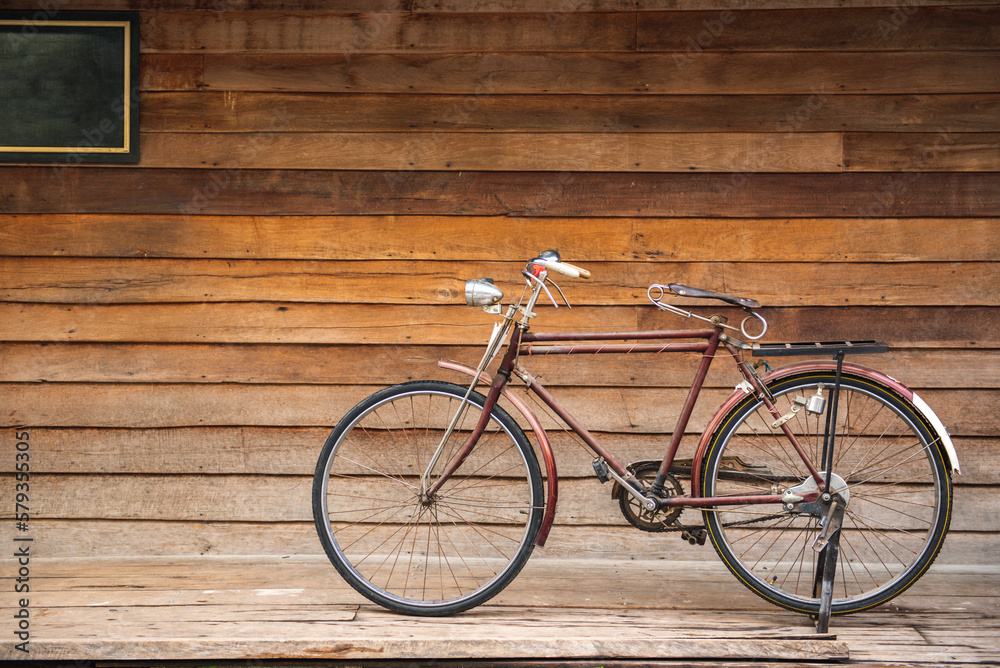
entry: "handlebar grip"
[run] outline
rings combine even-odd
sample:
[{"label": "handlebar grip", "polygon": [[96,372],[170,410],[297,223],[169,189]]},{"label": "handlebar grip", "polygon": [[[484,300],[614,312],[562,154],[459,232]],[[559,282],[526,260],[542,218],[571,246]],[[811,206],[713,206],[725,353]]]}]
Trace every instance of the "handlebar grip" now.
[{"label": "handlebar grip", "polygon": [[531,262],[535,264],[540,264],[548,270],[555,271],[571,278],[590,278],[591,274],[588,270],[566,263],[560,262],[546,258],[537,258]]},{"label": "handlebar grip", "polygon": [[591,272],[583,268],[567,263],[561,263],[570,268],[577,270],[581,278],[587,279],[591,278]]}]

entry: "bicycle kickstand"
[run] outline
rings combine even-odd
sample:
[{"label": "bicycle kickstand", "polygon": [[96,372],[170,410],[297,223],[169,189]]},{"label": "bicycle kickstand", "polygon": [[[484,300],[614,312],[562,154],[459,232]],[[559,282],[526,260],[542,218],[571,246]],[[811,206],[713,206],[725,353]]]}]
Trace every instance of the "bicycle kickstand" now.
[{"label": "bicycle kickstand", "polygon": [[812,548],[819,552],[816,569],[813,595],[819,597],[820,603],[816,624],[818,634],[826,634],[829,630],[829,620],[831,616],[834,582],[839,554],[839,543],[845,507],[838,494],[832,501],[824,521],[823,530],[817,538]]},{"label": "bicycle kickstand", "polygon": [[[839,553],[840,531],[845,510],[843,501],[838,495],[834,495],[826,514],[822,530],[813,545],[813,549],[819,552],[815,576],[813,596],[820,597],[820,606],[817,618],[817,633],[826,634],[829,629],[829,620],[832,609],[833,585]],[[839,396],[842,374],[842,367],[845,354],[843,350],[839,350],[835,356],[836,364],[835,384],[831,394],[831,403],[826,422],[821,463],[825,474],[825,482],[823,486],[823,495],[828,498],[831,492],[832,476]]]}]

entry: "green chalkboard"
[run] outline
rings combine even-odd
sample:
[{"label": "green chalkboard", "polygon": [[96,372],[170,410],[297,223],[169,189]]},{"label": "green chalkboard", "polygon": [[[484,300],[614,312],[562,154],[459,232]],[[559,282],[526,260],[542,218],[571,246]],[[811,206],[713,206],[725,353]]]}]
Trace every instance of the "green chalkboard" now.
[{"label": "green chalkboard", "polygon": [[91,162],[136,162],[138,158],[138,77],[139,31],[138,13],[133,12],[95,13],[38,11],[30,14],[0,12],[0,162],[48,162],[69,165]]}]

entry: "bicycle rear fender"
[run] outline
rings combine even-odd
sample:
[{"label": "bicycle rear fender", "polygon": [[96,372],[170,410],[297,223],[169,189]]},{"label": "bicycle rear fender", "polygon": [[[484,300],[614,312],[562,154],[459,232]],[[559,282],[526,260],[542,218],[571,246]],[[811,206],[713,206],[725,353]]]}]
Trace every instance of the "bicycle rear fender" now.
[{"label": "bicycle rear fender", "polygon": [[[505,386],[501,393],[521,414],[530,426],[535,435],[541,450],[546,471],[547,483],[547,497],[545,511],[540,528],[535,540],[535,546],[543,547],[545,543],[554,520],[557,499],[558,483],[555,459],[546,434],[540,422],[525,402]],[[476,376],[476,370],[470,366],[450,360],[441,359],[437,362],[439,367],[459,372],[472,377]],[[492,378],[483,373],[479,375],[479,380],[488,385],[492,383]]]},{"label": "bicycle rear fender", "polygon": [[[958,456],[951,439],[943,423],[926,402],[910,389],[887,374],[860,365],[844,362],[842,366],[843,373],[868,378],[891,389],[913,405],[917,412],[922,415],[936,433],[944,450],[948,465],[954,473],[960,473]],[[746,392],[737,389],[720,407],[707,426],[700,439],[695,452],[692,471],[692,496],[700,496],[700,472],[704,455],[713,435],[726,415],[741,401],[747,396]],[[836,373],[836,361],[808,361],[777,368],[760,379],[766,384],[803,372],[820,371]]]}]

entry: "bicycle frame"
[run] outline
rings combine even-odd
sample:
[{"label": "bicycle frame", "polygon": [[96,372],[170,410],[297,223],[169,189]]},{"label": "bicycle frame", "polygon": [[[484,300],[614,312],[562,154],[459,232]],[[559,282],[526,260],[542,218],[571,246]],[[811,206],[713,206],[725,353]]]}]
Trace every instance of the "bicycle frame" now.
[{"label": "bicycle frame", "polygon": [[[551,333],[535,334],[516,327],[511,335],[507,352],[494,376],[480,374],[479,381],[490,384],[483,416],[487,415],[502,394],[523,416],[535,434],[543,456],[548,480],[548,499],[545,516],[535,544],[544,545],[554,517],[558,485],[555,457],[541,423],[524,401],[507,390],[507,381],[512,373],[517,375],[531,391],[577,434],[596,457],[600,457],[632,491],[639,491],[627,483],[633,475],[540,383],[516,364],[518,356],[573,354],[702,353],[702,357],[660,467],[657,480],[661,486],[674,460],[713,359],[721,344],[733,356],[742,375],[755,392],[761,392],[762,382],[739,355],[739,351],[720,329],[656,330],[636,332]],[[703,434],[694,458],[691,496],[670,498],[663,506],[703,507],[733,505],[782,503],[781,495],[758,495],[738,497],[701,497],[698,470],[709,441]],[[472,433],[452,463],[429,490],[432,495],[458,468],[474,447],[485,426],[484,419]],[[784,432],[820,487],[824,478],[809,459],[788,428],[784,427]],[[595,341],[673,340],[696,339],[702,342],[662,343],[594,344]],[[440,360],[439,366],[475,377],[476,373],[471,367],[449,360]],[[588,342],[584,344],[566,346],[546,345],[555,342]],[[815,501],[819,492],[803,497],[806,502]],[[769,410],[778,418],[778,412],[765,397]],[[741,400],[747,392],[739,392],[732,397]],[[730,401],[722,407],[728,412]],[[714,424],[724,411],[712,419]]]},{"label": "bicycle frame", "polygon": [[[489,352],[480,365],[480,370],[449,360],[439,360],[439,366],[475,377],[472,386],[482,382],[490,386],[479,422],[444,472],[432,485],[423,487],[431,497],[461,465],[475,447],[500,396],[504,396],[522,416],[535,434],[546,469],[548,484],[546,511],[535,544],[543,547],[553,521],[558,494],[558,479],[554,454],[541,422],[523,400],[508,390],[509,377],[514,374],[578,436],[590,451],[607,465],[611,477],[650,510],[673,507],[703,508],[755,504],[783,504],[793,500],[782,494],[762,494],[745,496],[703,497],[699,473],[712,437],[725,415],[749,394],[755,394],[776,420],[782,416],[772,402],[766,385],[789,374],[810,371],[833,371],[869,377],[890,388],[909,401],[926,406],[912,391],[888,375],[859,365],[843,362],[842,357],[836,362],[813,361],[783,367],[769,373],[763,379],[741,358],[741,351],[750,347],[723,331],[730,328],[722,317],[698,318],[711,324],[713,328],[618,332],[532,333],[527,328],[535,302],[544,286],[544,273],[532,290],[526,307],[512,307],[505,318],[511,330],[506,352],[493,377],[484,372]],[[517,364],[521,355],[622,354],[700,353],[702,357],[653,484],[649,488],[653,496],[647,497],[628,470],[535,378]],[[659,498],[713,360],[722,347],[733,359],[744,380],[719,408],[701,435],[692,462],[690,496]],[[801,460],[816,484],[816,491],[801,491],[794,502],[815,503],[826,486],[826,477],[812,461],[786,423],[780,423],[780,429]],[[942,440],[954,470],[958,470],[954,447],[941,426]],[[924,414],[933,422],[938,419],[928,407]],[[520,324],[514,321],[515,310],[523,315]],[[672,311],[687,316],[692,314],[668,307]]]}]

